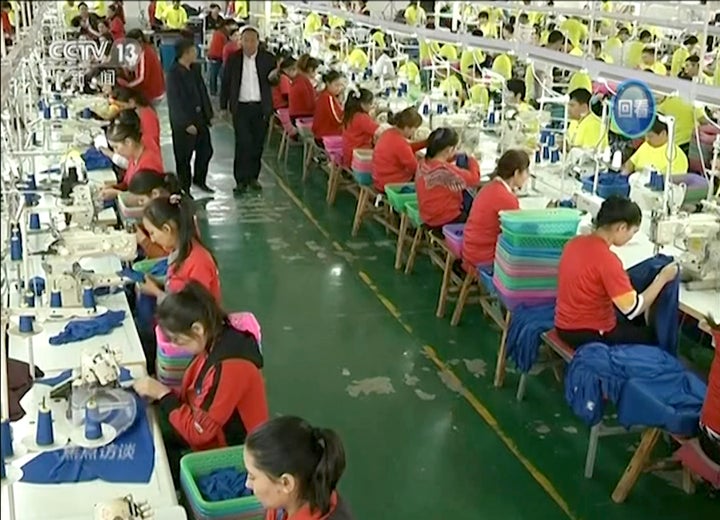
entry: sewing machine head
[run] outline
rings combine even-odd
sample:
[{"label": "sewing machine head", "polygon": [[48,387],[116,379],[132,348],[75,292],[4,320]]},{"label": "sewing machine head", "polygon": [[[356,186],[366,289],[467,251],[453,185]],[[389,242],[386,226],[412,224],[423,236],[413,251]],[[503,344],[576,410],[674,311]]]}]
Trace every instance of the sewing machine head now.
[{"label": "sewing machine head", "polygon": [[57,255],[66,259],[65,264],[69,258],[75,261],[88,257],[112,255],[123,261],[130,261],[135,259],[137,255],[137,240],[135,234],[122,230],[115,230],[110,228],[98,227],[87,229],[73,227],[59,232],[59,239],[52,246],[52,251]]},{"label": "sewing machine head", "polygon": [[87,350],[82,352],[81,358],[80,379],[81,384],[92,386],[100,386],[102,387],[115,386],[119,383],[121,354],[108,346],[104,346],[99,349]]},{"label": "sewing machine head", "polygon": [[94,520],[141,520],[150,519],[153,515],[152,508],[145,502],[135,502],[131,494],[121,498],[95,504],[94,509]]}]

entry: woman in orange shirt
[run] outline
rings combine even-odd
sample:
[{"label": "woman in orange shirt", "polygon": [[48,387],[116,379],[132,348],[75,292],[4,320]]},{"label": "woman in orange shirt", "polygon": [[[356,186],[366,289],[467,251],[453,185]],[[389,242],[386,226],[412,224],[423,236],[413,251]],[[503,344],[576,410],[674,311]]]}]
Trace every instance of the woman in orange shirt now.
[{"label": "woman in orange shirt", "polygon": [[424,224],[432,228],[438,228],[450,223],[458,223],[466,221],[474,199],[466,189],[479,185],[480,173],[478,162],[472,157],[457,153],[459,138],[457,132],[450,128],[438,128],[431,133],[428,139],[425,158],[419,163],[416,179],[416,189],[420,216]]},{"label": "woman in orange shirt", "polygon": [[422,118],[415,108],[411,107],[396,114],[390,114],[387,121],[394,126],[381,134],[375,146],[372,162],[372,170],[373,182],[376,189],[383,191],[386,184],[411,182],[414,178],[418,165],[415,153],[425,147],[426,142],[417,142],[413,143],[409,141],[422,123]]},{"label": "woman in orange shirt", "polygon": [[351,166],[354,149],[371,149],[379,128],[378,124],[370,115],[374,100],[374,94],[370,91],[362,88],[354,90],[349,93],[345,104],[343,122],[344,127],[343,134],[343,166],[347,168]]},{"label": "woman in orange shirt", "polygon": [[318,97],[314,114],[312,130],[317,143],[322,146],[322,138],[332,136],[337,136],[342,135],[343,111],[343,107],[338,98],[344,90],[344,76],[338,71],[332,70],[323,76],[323,80],[325,87]]},{"label": "woman in orange shirt", "polygon": [[316,104],[316,94],[314,84],[316,72],[320,62],[306,54],[297,59],[297,69],[298,73],[293,81],[289,92],[288,101],[289,116],[293,125],[297,118],[310,117],[314,115]]}]

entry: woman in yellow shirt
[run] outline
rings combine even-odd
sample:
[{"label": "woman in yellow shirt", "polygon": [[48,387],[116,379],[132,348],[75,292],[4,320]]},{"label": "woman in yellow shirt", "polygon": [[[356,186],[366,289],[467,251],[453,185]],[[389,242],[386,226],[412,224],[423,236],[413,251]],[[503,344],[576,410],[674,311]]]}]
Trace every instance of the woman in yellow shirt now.
[{"label": "woman in yellow shirt", "polygon": [[622,170],[623,174],[628,175],[636,171],[644,169],[654,169],[661,174],[665,174],[670,163],[670,170],[673,175],[687,174],[688,168],[688,160],[686,154],[675,144],[668,159],[668,129],[666,124],[656,118],[651,129],[647,133],[645,141],[624,165]]}]

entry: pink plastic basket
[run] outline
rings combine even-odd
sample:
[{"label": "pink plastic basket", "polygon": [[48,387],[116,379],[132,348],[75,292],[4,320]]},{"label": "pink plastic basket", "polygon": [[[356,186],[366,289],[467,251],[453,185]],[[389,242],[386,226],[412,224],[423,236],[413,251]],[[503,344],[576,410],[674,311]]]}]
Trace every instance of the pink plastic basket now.
[{"label": "pink plastic basket", "polygon": [[531,264],[513,263],[509,262],[499,255],[496,254],[495,261],[507,275],[512,277],[533,278],[539,278],[556,277],[558,273],[558,269],[557,266],[543,266],[535,264]]},{"label": "pink plastic basket", "polygon": [[343,145],[343,140],[342,136],[327,136],[322,138],[323,144],[326,151],[330,151],[337,150],[342,151]]},{"label": "pink plastic basket", "polygon": [[502,283],[497,276],[493,276],[493,283],[504,306],[509,310],[513,310],[520,305],[526,305],[531,306],[549,304],[555,301],[556,297],[556,290],[529,290],[513,291],[506,288]]},{"label": "pink plastic basket", "polygon": [[443,226],[442,230],[445,238],[445,243],[453,255],[457,258],[461,258],[462,254],[464,224],[450,224]]}]

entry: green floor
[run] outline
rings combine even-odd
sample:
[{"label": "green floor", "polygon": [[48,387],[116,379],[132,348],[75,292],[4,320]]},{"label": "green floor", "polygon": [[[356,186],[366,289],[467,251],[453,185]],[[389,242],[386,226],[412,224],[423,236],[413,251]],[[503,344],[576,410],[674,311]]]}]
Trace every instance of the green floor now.
[{"label": "green floor", "polygon": [[[217,256],[221,272],[224,300],[229,310],[253,310],[262,324],[268,393],[273,414],[298,414],[319,425],[338,429],[346,445],[349,466],[340,487],[359,519],[428,520],[497,518],[510,519],[643,519],[720,518],[720,503],[703,489],[690,498],[677,488],[677,475],[643,477],[625,505],[613,505],[609,496],[639,438],[635,436],[601,440],[594,479],[586,480],[582,475],[588,430],[569,411],[563,400],[561,386],[550,377],[533,378],[525,401],[519,405],[513,398],[517,377],[510,373],[504,390],[491,387],[499,334],[470,306],[459,327],[451,328],[448,320],[433,316],[441,275],[422,258],[414,274],[406,276],[393,270],[394,241],[375,224],[364,224],[356,240],[349,237],[355,199],[342,192],[335,207],[329,208],[324,201],[326,177],[318,169],[305,186],[300,182],[299,149],[293,149],[288,167],[276,164],[274,147],[267,151],[262,195],[232,199],[232,130],[222,123],[214,131],[214,155],[210,184],[221,189],[215,199],[204,204],[203,234]],[[166,164],[172,165],[171,150],[165,148]]]}]

